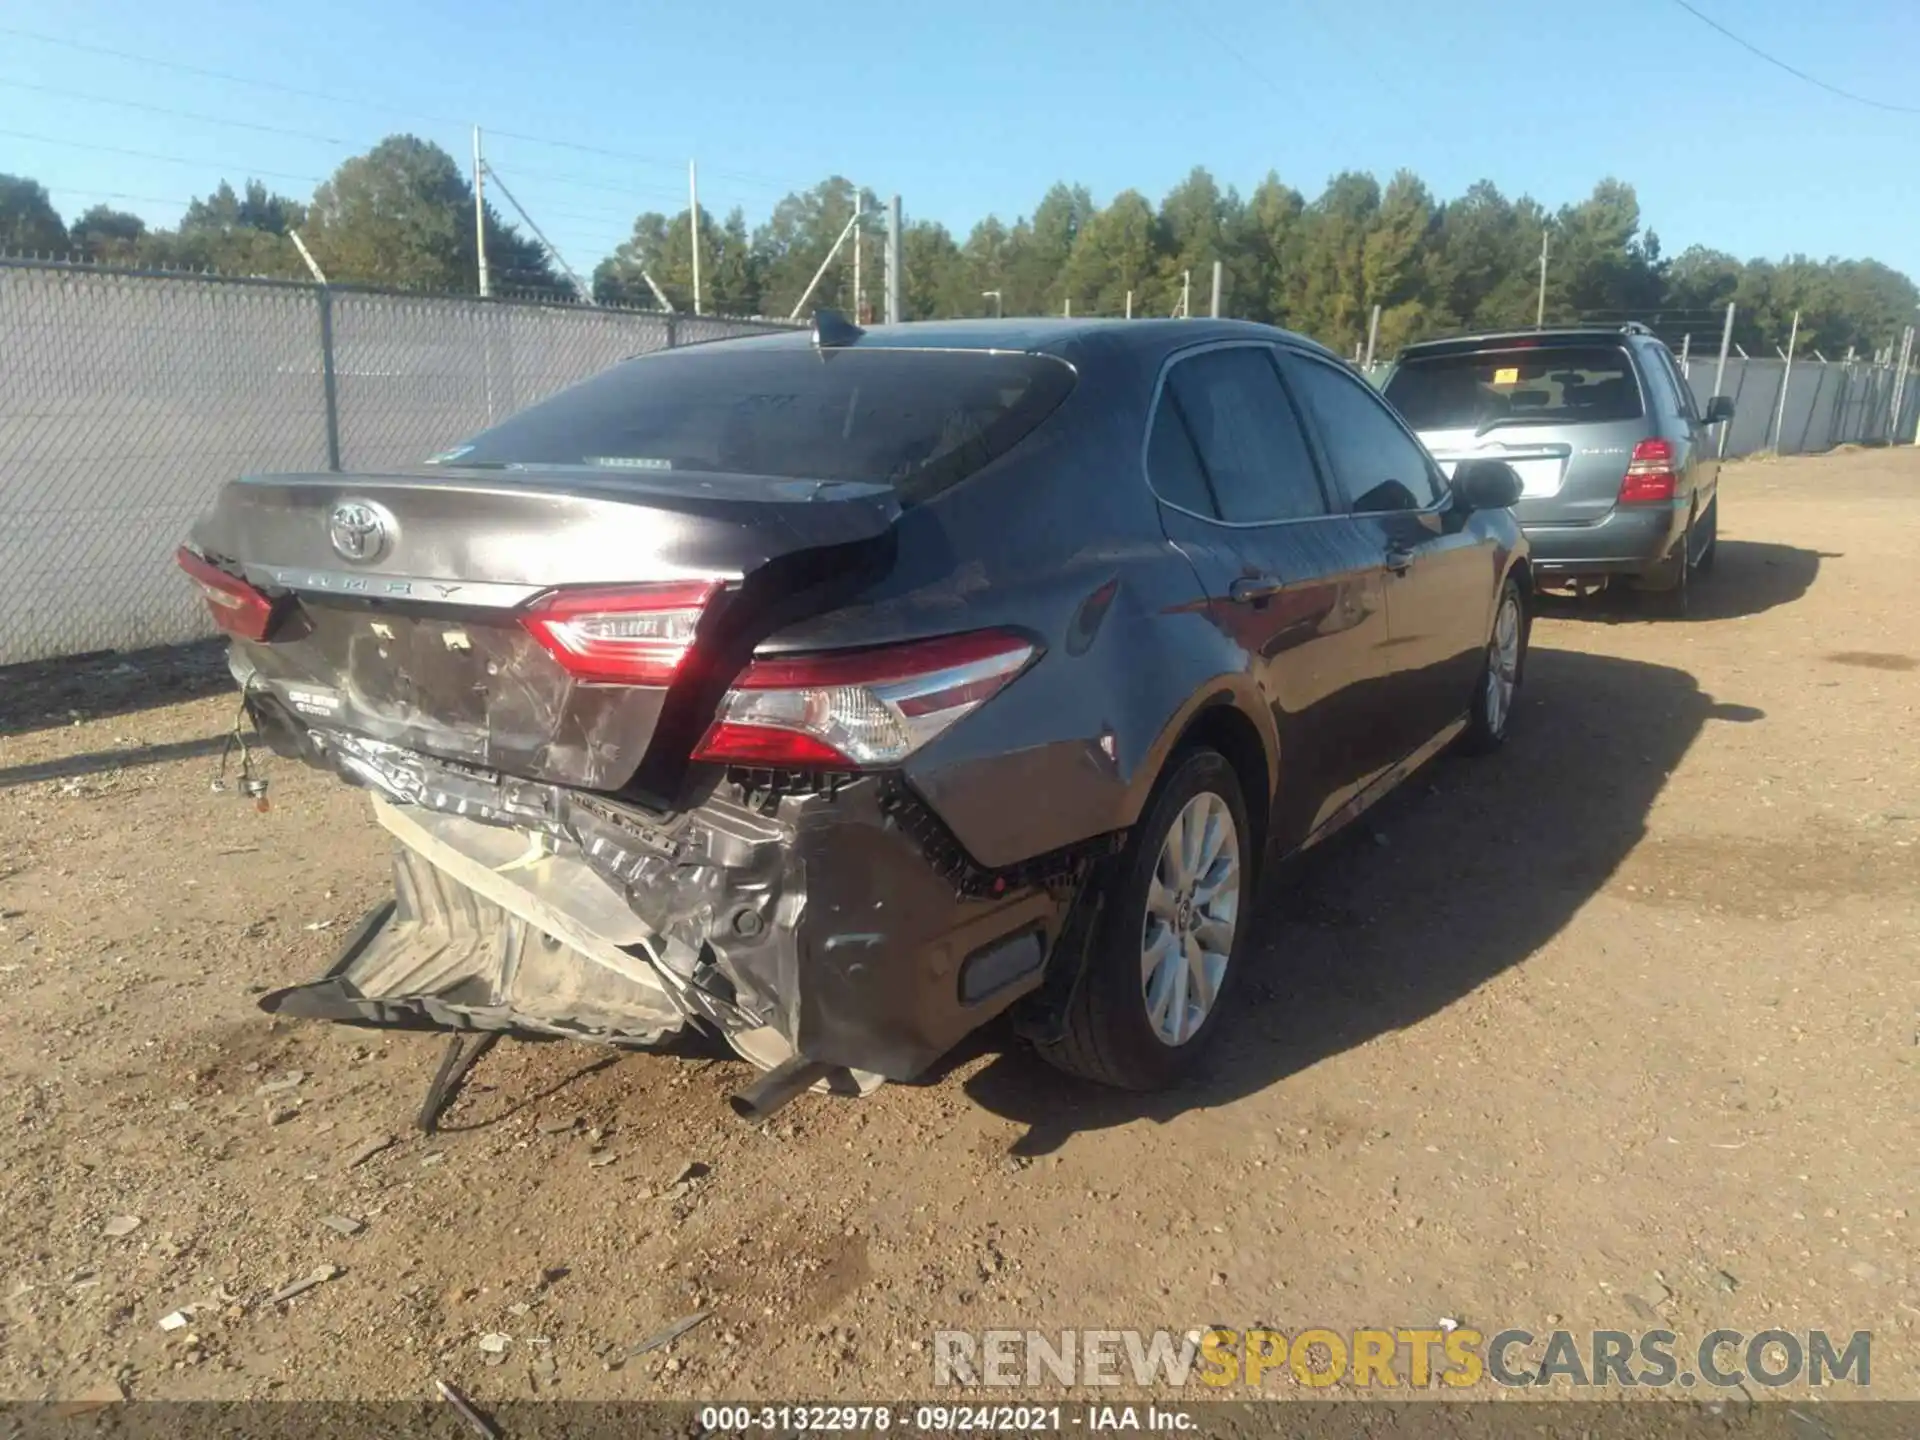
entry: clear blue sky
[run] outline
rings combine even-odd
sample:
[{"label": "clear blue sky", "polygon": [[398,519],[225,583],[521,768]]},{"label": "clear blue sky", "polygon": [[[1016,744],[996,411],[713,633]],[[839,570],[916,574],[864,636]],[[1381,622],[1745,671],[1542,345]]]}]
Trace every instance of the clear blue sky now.
[{"label": "clear blue sky", "polygon": [[[1101,202],[1129,185],[1156,199],[1198,162],[1246,192],[1270,169],[1310,197],[1339,169],[1414,169],[1444,199],[1483,177],[1557,207],[1610,174],[1632,182],[1668,254],[1697,242],[1751,255],[1875,256],[1920,278],[1920,117],[1849,103],[1768,66],[1665,0],[1516,5],[1504,0],[925,0],[553,1],[333,0],[327,5],[0,1],[0,26],[342,97],[316,100],[0,33],[0,169],[40,178],[68,219],[100,200],[170,225],[188,198],[253,173],[301,199],[343,159],[397,129],[413,130],[466,157],[469,121],[489,128],[488,157],[573,264],[587,269],[625,235],[634,212],[683,206],[686,158],[700,159],[703,204],[719,213],[738,203],[757,224],[783,193],[839,172],[963,234],[980,215],[1029,213],[1054,179],[1086,183]],[[1920,5],[1911,0],[1694,0],[1695,5],[1758,45],[1831,84],[1890,103],[1920,105]],[[67,90],[267,128],[248,129],[48,93]],[[639,158],[582,153],[501,133],[562,139]],[[22,135],[141,151],[164,160],[76,148]]]}]

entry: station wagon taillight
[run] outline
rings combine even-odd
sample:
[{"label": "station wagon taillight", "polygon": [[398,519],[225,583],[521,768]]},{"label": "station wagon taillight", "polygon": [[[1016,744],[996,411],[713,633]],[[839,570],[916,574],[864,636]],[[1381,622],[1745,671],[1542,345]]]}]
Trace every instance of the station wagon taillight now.
[{"label": "station wagon taillight", "polygon": [[1651,438],[1639,442],[1634,448],[1619,491],[1618,500],[1620,504],[1671,502],[1676,494],[1677,477],[1675,473],[1673,447],[1666,439]]},{"label": "station wagon taillight", "polygon": [[1010,632],[982,631],[856,651],[754,660],[734,682],[694,759],[751,766],[862,769],[897,764],[1007,686],[1038,653],[1033,643]]},{"label": "station wagon taillight", "polygon": [[521,623],[574,679],[592,683],[661,686],[670,685],[691,648],[700,616],[720,585],[712,581],[700,580],[558,590],[538,599],[521,618]]},{"label": "station wagon taillight", "polygon": [[272,600],[243,579],[217,567],[185,545],[176,550],[176,562],[202,592],[216,627],[224,632],[253,641],[265,640],[275,616]]}]

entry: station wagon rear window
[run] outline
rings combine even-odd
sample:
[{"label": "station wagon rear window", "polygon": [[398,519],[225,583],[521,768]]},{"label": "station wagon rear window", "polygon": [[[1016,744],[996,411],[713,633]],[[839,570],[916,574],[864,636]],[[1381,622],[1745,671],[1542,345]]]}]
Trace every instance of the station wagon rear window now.
[{"label": "station wagon rear window", "polygon": [[1008,352],[710,347],[665,352],[633,359],[537,404],[439,457],[438,463],[511,470],[577,467],[645,475],[650,485],[671,484],[674,475],[732,474],[891,485],[905,505],[928,499],[1008,451],[1054,411],[1075,384],[1072,368],[1050,357]]},{"label": "station wagon rear window", "polygon": [[1641,392],[1628,354],[1618,346],[1553,346],[1412,357],[1401,362],[1385,385],[1384,394],[1415,430],[1486,430],[1516,424],[1574,424],[1636,419],[1643,414]]}]

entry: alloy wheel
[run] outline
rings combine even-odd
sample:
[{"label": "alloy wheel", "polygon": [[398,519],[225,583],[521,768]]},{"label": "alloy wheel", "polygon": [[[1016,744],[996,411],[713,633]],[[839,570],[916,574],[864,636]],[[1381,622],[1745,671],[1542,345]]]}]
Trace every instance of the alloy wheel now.
[{"label": "alloy wheel", "polygon": [[1164,1046],[1182,1046],[1198,1032],[1211,1012],[1226,975],[1238,922],[1243,867],[1237,828],[1227,802],[1211,791],[1202,791],[1183,807],[1166,835],[1150,881],[1141,940],[1141,991],[1151,1030]]},{"label": "alloy wheel", "polygon": [[1496,736],[1503,734],[1509,716],[1517,680],[1520,657],[1521,616],[1518,599],[1510,592],[1503,596],[1489,646],[1487,677],[1484,698],[1487,733]]}]

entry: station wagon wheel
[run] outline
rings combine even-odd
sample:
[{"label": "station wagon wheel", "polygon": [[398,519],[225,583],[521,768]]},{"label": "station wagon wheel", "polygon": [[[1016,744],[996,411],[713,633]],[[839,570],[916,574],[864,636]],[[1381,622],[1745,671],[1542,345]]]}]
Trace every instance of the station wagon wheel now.
[{"label": "station wagon wheel", "polygon": [[1481,676],[1475,692],[1462,744],[1472,753],[1485,753],[1500,747],[1508,733],[1522,677],[1530,626],[1528,613],[1517,581],[1509,577],[1503,584],[1497,603]]},{"label": "station wagon wheel", "polygon": [[1676,619],[1685,619],[1688,613],[1692,579],[1695,563],[1693,553],[1698,517],[1690,512],[1678,544],[1674,563],[1676,575],[1671,585],[1665,588],[1642,591],[1642,600],[1655,614]]},{"label": "station wagon wheel", "polygon": [[1699,557],[1694,568],[1697,575],[1703,577],[1711,573],[1717,553],[1718,499],[1717,493],[1701,518],[1700,525],[1705,534]]},{"label": "station wagon wheel", "polygon": [[1062,1069],[1120,1089],[1151,1090],[1172,1084],[1199,1062],[1231,1007],[1245,941],[1257,857],[1249,851],[1250,827],[1237,774],[1225,757],[1211,749],[1196,749],[1176,758],[1135,826],[1111,876],[1103,914],[1067,1012],[1061,1040],[1041,1047],[1044,1056]]}]

